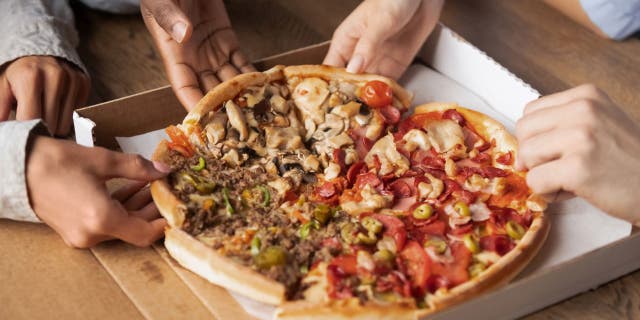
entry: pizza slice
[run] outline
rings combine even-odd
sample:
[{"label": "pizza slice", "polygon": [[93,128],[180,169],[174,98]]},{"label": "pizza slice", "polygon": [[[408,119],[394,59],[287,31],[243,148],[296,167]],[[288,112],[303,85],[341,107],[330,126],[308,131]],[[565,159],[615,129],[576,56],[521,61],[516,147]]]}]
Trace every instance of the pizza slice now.
[{"label": "pizza slice", "polygon": [[544,205],[524,184],[524,174],[513,170],[516,142],[500,124],[481,114],[454,105],[436,104],[417,107],[414,115],[401,119],[411,101],[411,95],[391,80],[379,76],[350,74],[341,69],[322,66],[279,66],[267,71],[240,75],[210,91],[180,125],[166,128],[171,140],[160,143],[153,158],[171,165],[173,172],[168,178],[152,183],[152,196],[169,225],[164,243],[171,255],[182,265],[210,281],[262,302],[279,306],[279,318],[371,317],[412,318],[431,313],[510,280],[531,258],[543,243],[548,228],[542,212]]}]

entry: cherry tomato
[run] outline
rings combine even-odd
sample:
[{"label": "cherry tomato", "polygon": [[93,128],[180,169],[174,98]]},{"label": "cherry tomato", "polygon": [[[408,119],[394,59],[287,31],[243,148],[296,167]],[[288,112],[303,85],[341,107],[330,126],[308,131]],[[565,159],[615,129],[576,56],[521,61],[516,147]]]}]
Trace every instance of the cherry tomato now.
[{"label": "cherry tomato", "polygon": [[378,80],[374,80],[366,83],[362,89],[360,95],[361,100],[370,107],[375,108],[382,108],[386,106],[391,104],[393,100],[393,92],[390,86],[383,82]]}]

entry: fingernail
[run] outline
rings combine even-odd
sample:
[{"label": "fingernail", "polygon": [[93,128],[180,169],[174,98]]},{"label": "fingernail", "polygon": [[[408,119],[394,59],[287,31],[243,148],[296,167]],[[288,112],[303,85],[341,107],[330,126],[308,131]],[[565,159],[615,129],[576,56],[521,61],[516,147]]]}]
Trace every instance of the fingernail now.
[{"label": "fingernail", "polygon": [[171,34],[175,41],[179,42],[177,43],[182,43],[186,34],[187,28],[186,24],[183,22],[176,22],[172,27]]},{"label": "fingernail", "polygon": [[153,161],[153,165],[155,169],[163,173],[169,173],[171,172],[171,168],[167,165],[161,162],[155,161]]},{"label": "fingernail", "polygon": [[346,71],[352,73],[360,73],[364,63],[364,58],[360,55],[354,55],[347,65]]}]

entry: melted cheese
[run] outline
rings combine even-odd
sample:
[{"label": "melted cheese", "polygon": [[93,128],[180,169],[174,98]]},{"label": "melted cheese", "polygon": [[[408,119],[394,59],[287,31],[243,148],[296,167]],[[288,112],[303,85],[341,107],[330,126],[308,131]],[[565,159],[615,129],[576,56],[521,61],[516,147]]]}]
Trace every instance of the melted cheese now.
[{"label": "melted cheese", "polygon": [[298,84],[292,94],[292,97],[295,103],[301,111],[305,119],[310,118],[317,124],[324,122],[325,112],[322,107],[324,102],[329,94],[328,83],[319,78],[312,77],[310,78],[306,78]]},{"label": "melted cheese", "polygon": [[381,164],[380,171],[378,174],[382,176],[393,172],[398,177],[405,173],[409,168],[410,163],[408,159],[398,152],[395,145],[393,135],[389,134],[377,141],[366,156],[364,160],[369,167],[374,167],[374,156],[377,156]]},{"label": "melted cheese", "polygon": [[429,150],[431,147],[428,136],[424,131],[417,129],[412,129],[406,133],[403,137],[405,143],[404,147],[407,151],[412,152],[417,149],[425,150]]},{"label": "melted cheese", "polygon": [[341,169],[339,165],[333,162],[331,162],[328,167],[324,170],[324,179],[327,180],[331,180],[337,177],[340,173]]},{"label": "melted cheese", "polygon": [[352,215],[357,215],[366,212],[375,211],[379,209],[386,208],[390,206],[393,200],[393,195],[381,195],[373,188],[367,183],[360,192],[362,199],[360,202],[352,201],[341,203],[341,208],[349,214]]},{"label": "melted cheese", "polygon": [[438,153],[447,153],[450,155],[464,155],[466,151],[462,129],[456,122],[446,119],[448,120],[435,120],[428,123],[426,127],[428,137],[431,144]]},{"label": "melted cheese", "polygon": [[298,132],[295,128],[288,127],[284,128],[278,127],[265,127],[266,146],[269,148],[284,150],[295,150],[304,147],[302,140]]}]

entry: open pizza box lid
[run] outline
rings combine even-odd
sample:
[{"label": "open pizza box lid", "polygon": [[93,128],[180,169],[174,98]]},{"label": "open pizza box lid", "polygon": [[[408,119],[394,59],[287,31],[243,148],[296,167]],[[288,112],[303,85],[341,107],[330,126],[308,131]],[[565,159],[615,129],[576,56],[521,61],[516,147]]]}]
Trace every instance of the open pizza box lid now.
[{"label": "open pizza box lid", "polygon": [[[524,315],[640,268],[640,238],[628,223],[608,217],[582,200],[575,199],[560,205],[551,206],[548,212],[551,218],[551,231],[548,241],[532,264],[511,284],[435,315],[436,319],[507,319]],[[208,318],[237,319],[257,317],[269,319],[271,310],[247,299],[239,298],[180,267],[169,257],[161,244],[145,249],[135,248],[119,242],[111,242],[92,249],[94,255],[144,317],[156,319],[171,318]],[[444,26],[439,25],[416,58],[416,62],[399,82],[416,93],[414,104],[437,100],[455,102],[484,112],[505,124],[512,131],[526,103],[538,97],[539,93],[478,49]],[[74,119],[77,142],[84,145],[136,151],[148,156],[156,146],[147,142],[159,137],[137,137],[133,139],[116,139],[116,137],[131,137],[161,129],[171,124],[180,123],[186,114],[168,86],[77,110]],[[320,64],[328,48],[327,42],[260,60],[256,65],[262,70],[277,64]]]}]

